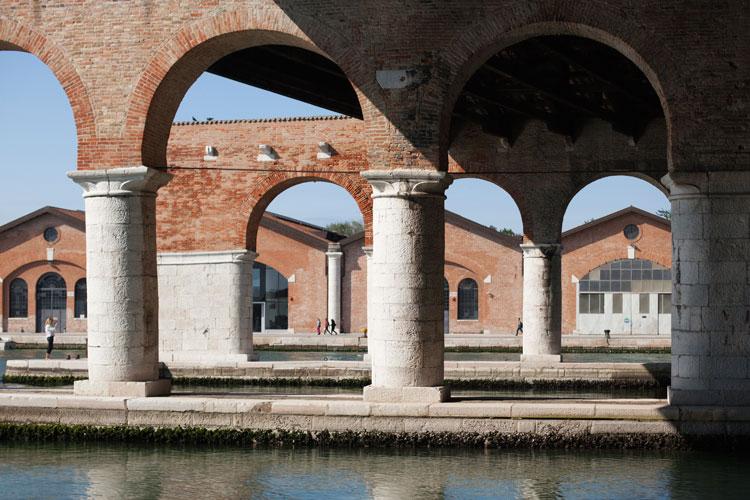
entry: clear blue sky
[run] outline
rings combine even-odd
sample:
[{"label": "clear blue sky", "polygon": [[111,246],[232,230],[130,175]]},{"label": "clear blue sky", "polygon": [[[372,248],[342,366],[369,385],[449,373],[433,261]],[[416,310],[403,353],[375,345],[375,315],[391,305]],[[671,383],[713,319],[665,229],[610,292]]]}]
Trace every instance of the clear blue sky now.
[{"label": "clear blue sky", "polygon": [[[71,109],[63,90],[49,69],[35,57],[25,53],[0,51],[0,136],[2,201],[0,205],[0,225],[45,205],[51,205],[78,209],[83,208],[80,189],[66,178],[65,173],[76,168],[75,128]],[[205,73],[191,88],[180,106],[175,120],[248,118],[328,115],[332,112]],[[611,177],[593,183],[579,193],[571,203],[564,221],[565,229],[630,205],[635,205],[652,212],[669,205],[662,193],[644,181],[626,177]],[[342,220],[361,219],[357,206],[352,198],[342,188],[326,183],[310,183],[296,186],[282,193],[269,205],[269,210],[320,225]],[[487,182],[474,179],[458,179],[447,191],[446,208],[480,223],[521,232],[520,214],[511,198],[501,189]]]}]

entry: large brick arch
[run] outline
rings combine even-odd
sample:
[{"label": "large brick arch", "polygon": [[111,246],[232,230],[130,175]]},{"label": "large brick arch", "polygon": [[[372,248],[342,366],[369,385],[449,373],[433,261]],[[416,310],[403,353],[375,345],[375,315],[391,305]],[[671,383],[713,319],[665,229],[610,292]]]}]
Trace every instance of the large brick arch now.
[{"label": "large brick arch", "polygon": [[570,193],[569,197],[565,201],[565,212],[566,214],[575,196],[594,183],[608,177],[619,176],[636,178],[645,182],[651,185],[660,191],[665,197],[665,202],[668,202],[669,193],[666,187],[656,179],[646,174],[638,172],[619,172],[617,173],[597,173],[589,177],[584,181],[580,182],[576,189]]},{"label": "large brick arch", "polygon": [[0,18],[0,50],[11,50],[27,52],[37,57],[52,71],[66,94],[73,113],[77,133],[78,147],[78,161],[79,165],[86,163],[87,153],[86,145],[95,140],[96,130],[92,105],[84,83],[75,68],[61,48],[41,33],[28,26],[17,21],[4,18]]},{"label": "large brick arch", "polygon": [[333,172],[327,173],[313,172],[309,173],[299,172],[274,172],[259,180],[256,187],[241,208],[241,214],[247,214],[246,241],[246,248],[250,250],[257,250],[257,235],[262,217],[268,206],[280,193],[294,186],[307,182],[320,181],[335,184],[344,189],[350,194],[357,204],[363,219],[365,228],[365,245],[372,245],[372,205],[370,195],[371,189],[368,183],[357,173],[339,173]]},{"label": "large brick arch", "polygon": [[[127,144],[131,144],[141,155],[136,160],[145,165],[158,168],[167,166],[166,149],[172,122],[179,105],[190,86],[212,63],[235,51],[265,44],[289,45],[310,50],[333,60],[351,80],[364,81],[360,76],[363,58],[355,52],[355,45],[340,37],[340,33],[320,22],[308,23],[304,32],[282,11],[268,0],[262,8],[255,6],[241,10],[221,11],[211,17],[201,19],[182,29],[162,46],[143,71],[132,95],[124,128],[123,136]],[[364,95],[357,86],[353,85],[365,114],[374,108],[364,101]]]},{"label": "large brick arch", "polygon": [[463,179],[477,179],[485,181],[500,189],[510,196],[514,203],[521,217],[522,228],[523,233],[531,223],[528,215],[528,211],[523,204],[525,200],[521,186],[516,185],[513,175],[492,174],[470,173],[464,173],[457,170],[454,174],[454,182]]},{"label": "large brick arch", "polygon": [[[668,43],[658,39],[659,35],[627,22],[588,1],[565,3],[564,12],[546,12],[542,10],[532,13],[523,10],[513,11],[506,9],[486,16],[470,30],[466,31],[449,41],[438,65],[448,73],[440,115],[441,167],[447,166],[447,149],[452,113],[461,91],[472,75],[494,54],[509,46],[538,36],[557,35],[568,35],[591,39],[615,49],[637,66],[650,82],[661,103],[667,130],[667,160],[671,170],[672,164],[672,146],[674,132],[665,85],[680,78],[676,74],[670,81],[663,78],[675,64],[674,56],[667,53]],[[661,72],[657,75],[655,67],[660,68]],[[648,54],[648,59],[642,54]]]}]

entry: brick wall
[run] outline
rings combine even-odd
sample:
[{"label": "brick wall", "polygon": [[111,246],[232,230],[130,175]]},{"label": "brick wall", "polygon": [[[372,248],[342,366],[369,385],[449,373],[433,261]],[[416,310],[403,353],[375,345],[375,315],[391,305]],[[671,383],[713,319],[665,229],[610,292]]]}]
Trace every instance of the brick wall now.
[{"label": "brick wall", "polygon": [[[74,318],[74,291],[76,282],[85,277],[85,234],[82,216],[77,221],[74,217],[45,212],[8,230],[0,232],[0,276],[2,280],[2,331],[33,332],[36,328],[36,286],[39,279],[48,272],[58,273],[65,281],[68,296],[66,303],[68,332],[86,332],[86,320]],[[17,278],[25,279],[28,290],[28,316],[24,318],[9,318],[9,289],[11,281]],[[54,227],[58,232],[58,239],[51,244],[43,239],[44,229]],[[54,250],[54,261],[47,261],[47,252],[50,248]]]}]

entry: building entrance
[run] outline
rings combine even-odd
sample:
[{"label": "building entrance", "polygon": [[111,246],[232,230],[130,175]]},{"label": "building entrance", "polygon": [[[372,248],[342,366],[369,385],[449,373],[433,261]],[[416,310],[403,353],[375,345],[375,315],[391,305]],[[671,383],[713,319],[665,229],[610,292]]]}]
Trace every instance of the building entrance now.
[{"label": "building entrance", "polygon": [[47,318],[51,316],[57,321],[57,325],[56,329],[58,333],[66,331],[66,305],[67,293],[65,281],[58,273],[47,273],[41,277],[37,283],[36,294],[36,332],[44,332],[44,323]]}]

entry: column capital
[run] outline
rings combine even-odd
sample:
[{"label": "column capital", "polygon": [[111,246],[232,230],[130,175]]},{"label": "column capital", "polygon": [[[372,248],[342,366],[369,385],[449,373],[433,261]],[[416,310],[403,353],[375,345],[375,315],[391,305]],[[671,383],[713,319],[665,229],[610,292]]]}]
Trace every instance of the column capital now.
[{"label": "column capital", "polygon": [[667,189],[671,200],[706,196],[711,195],[719,196],[724,195],[745,195],[750,194],[750,172],[744,171],[711,171],[707,172],[671,172],[661,178],[661,182]]},{"label": "column capital", "polygon": [[368,260],[369,259],[372,257],[373,250],[373,247],[371,246],[363,246],[362,249]]},{"label": "column capital", "polygon": [[550,243],[548,244],[521,244],[520,246],[522,250],[524,258],[546,258],[548,259],[560,255],[562,250],[562,245],[557,243]]},{"label": "column capital", "polygon": [[68,172],[67,176],[84,189],[84,198],[90,197],[113,196],[130,196],[155,195],[159,188],[167,184],[173,176],[167,172],[143,166],[96,170],[85,170]]},{"label": "column capital", "polygon": [[343,254],[340,243],[328,243],[326,254],[329,258],[341,257]]},{"label": "column capital", "polygon": [[445,172],[421,170],[400,169],[396,170],[372,170],[366,171],[361,174],[373,187],[373,193],[372,198],[391,197],[407,198],[412,197],[444,197],[444,192],[452,182],[452,177]]}]

